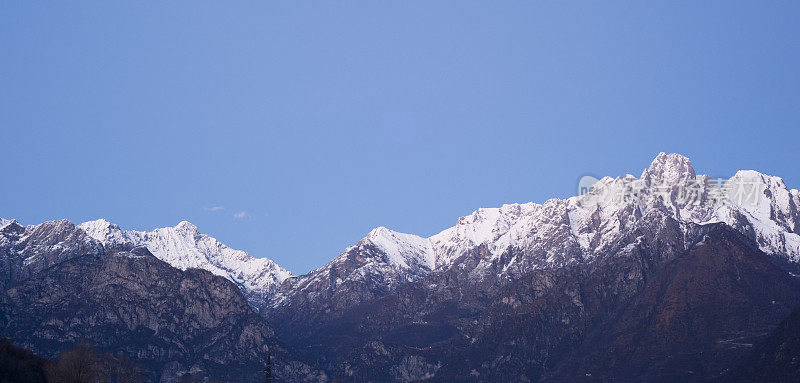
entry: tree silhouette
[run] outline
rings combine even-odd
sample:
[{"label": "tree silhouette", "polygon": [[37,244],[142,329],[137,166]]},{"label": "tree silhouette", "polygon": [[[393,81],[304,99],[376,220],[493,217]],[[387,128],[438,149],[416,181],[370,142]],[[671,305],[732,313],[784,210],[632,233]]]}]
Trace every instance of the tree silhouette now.
[{"label": "tree silhouette", "polygon": [[268,352],[267,359],[267,364],[265,370],[261,371],[265,373],[266,383],[271,383],[272,381],[272,368],[271,353]]},{"label": "tree silhouette", "polygon": [[134,383],[142,381],[140,368],[129,358],[121,353],[108,353],[98,356],[93,343],[81,339],[72,349],[61,352],[56,362],[50,363],[45,368],[48,383],[94,383],[98,382],[121,383]]}]

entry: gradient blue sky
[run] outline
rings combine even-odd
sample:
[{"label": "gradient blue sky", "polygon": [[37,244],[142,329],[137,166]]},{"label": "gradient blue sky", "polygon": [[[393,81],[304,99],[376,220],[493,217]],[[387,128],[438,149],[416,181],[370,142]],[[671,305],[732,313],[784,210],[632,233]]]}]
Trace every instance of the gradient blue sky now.
[{"label": "gradient blue sky", "polygon": [[435,234],[477,208],[574,195],[580,175],[638,175],[659,151],[686,153],[699,172],[724,177],[743,167],[782,176],[790,187],[800,186],[800,2],[672,1],[666,3],[598,1],[433,2],[429,1],[295,2],[61,2],[3,1],[0,5],[0,145],[0,216],[31,224],[64,217],[77,222],[104,217],[130,230],[172,226],[185,218],[232,247],[271,258],[298,274],[320,266],[378,226],[421,235]]}]

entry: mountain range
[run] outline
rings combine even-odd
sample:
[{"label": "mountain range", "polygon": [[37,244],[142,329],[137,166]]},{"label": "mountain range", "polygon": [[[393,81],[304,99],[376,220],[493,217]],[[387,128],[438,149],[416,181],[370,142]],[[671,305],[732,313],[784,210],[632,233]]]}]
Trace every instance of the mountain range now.
[{"label": "mountain range", "polygon": [[[772,378],[796,374],[800,367],[776,356],[775,345],[796,339],[790,313],[800,306],[800,195],[779,178],[748,170],[723,180],[696,174],[688,157],[661,152],[640,175],[598,179],[587,192],[571,198],[479,209],[436,235],[426,238],[378,227],[319,269],[297,277],[267,258],[256,258],[205,235],[189,222],[148,232],[128,231],[103,219],[75,225],[65,220],[27,226],[0,218],[0,331],[13,337],[17,344],[49,357],[79,338],[91,338],[100,348],[122,350],[147,367],[149,379],[166,381],[190,374],[243,381],[254,380],[268,353],[275,357],[278,379],[316,381],[335,379],[366,381],[640,381],[740,379],[773,369],[767,363],[783,363]],[[757,359],[760,370],[742,368]]]}]

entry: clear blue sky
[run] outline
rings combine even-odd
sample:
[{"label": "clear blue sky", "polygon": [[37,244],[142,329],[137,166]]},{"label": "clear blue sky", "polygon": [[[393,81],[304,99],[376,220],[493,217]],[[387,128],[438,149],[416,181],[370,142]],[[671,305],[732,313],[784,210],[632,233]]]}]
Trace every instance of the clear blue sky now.
[{"label": "clear blue sky", "polygon": [[243,2],[67,2],[3,1],[0,5],[0,107],[0,216],[31,224],[64,217],[77,222],[104,217],[128,229],[153,229],[188,220],[232,247],[271,258],[298,274],[320,266],[378,226],[423,235],[435,234],[477,208],[571,196],[581,175],[638,175],[660,150],[690,155],[698,172],[724,177],[742,167],[782,176],[791,187],[800,187],[800,2],[673,1],[657,6],[650,2],[481,1]]}]

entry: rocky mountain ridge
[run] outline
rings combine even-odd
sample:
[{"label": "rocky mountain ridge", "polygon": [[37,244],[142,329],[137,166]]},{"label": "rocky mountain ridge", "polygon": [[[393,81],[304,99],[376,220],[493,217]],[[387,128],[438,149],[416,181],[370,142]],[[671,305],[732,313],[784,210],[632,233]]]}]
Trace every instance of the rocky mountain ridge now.
[{"label": "rocky mountain ridge", "polygon": [[159,228],[152,231],[122,231],[119,226],[102,219],[82,223],[76,226],[107,247],[132,246],[145,246],[158,258],[177,268],[184,270],[191,268],[203,269],[231,280],[240,287],[250,302],[259,303],[269,298],[282,282],[291,276],[290,272],[282,268],[269,259],[252,257],[244,251],[232,249],[206,234],[201,234],[196,226],[186,221],[182,221],[174,227]]},{"label": "rocky mountain ridge", "polygon": [[[603,178],[586,194],[564,200],[554,199],[542,203],[512,204],[493,209],[482,209],[459,219],[457,225],[427,239],[405,235],[385,235],[394,245],[378,247],[366,238],[323,267],[306,275],[288,279],[264,312],[282,338],[335,376],[377,381],[454,380],[496,381],[501,380],[702,380],[724,375],[727,369],[800,303],[796,278],[799,192],[788,189],[781,179],[746,170],[723,182],[695,173],[687,157],[661,153],[639,177]],[[389,252],[401,248],[420,249],[408,258],[429,260],[412,268],[398,266]],[[659,326],[650,328],[650,318],[662,318]],[[641,343],[651,333],[661,338]]]},{"label": "rocky mountain ridge", "polygon": [[[459,218],[456,225],[428,238],[394,232],[385,228],[377,228],[361,241],[321,268],[302,276],[290,278],[267,306],[278,307],[294,300],[305,302],[319,295],[324,305],[333,293],[321,293],[322,289],[336,290],[347,281],[363,279],[379,295],[406,281],[416,281],[434,271],[446,271],[456,260],[480,247],[485,247],[490,254],[470,271],[479,280],[504,254],[525,252],[528,256],[502,260],[503,266],[497,278],[513,278],[535,269],[560,267],[577,262],[585,262],[608,253],[628,229],[653,210],[662,211],[682,224],[699,224],[724,223],[736,229],[755,241],[763,251],[794,263],[800,261],[800,192],[788,188],[779,177],[769,176],[753,171],[741,171],[729,179],[722,181],[696,174],[689,159],[681,155],[660,153],[639,178],[629,175],[615,178],[605,177],[595,184],[590,193],[566,199],[552,199],[542,203],[508,204],[498,208],[481,208],[467,216]],[[370,246],[376,234],[381,233],[381,246]]]},{"label": "rocky mountain ridge", "polygon": [[[323,379],[315,367],[338,379],[366,381],[547,381],[668,380],[699,381],[724,377],[800,303],[800,194],[777,177],[742,170],[726,181],[696,174],[688,157],[661,153],[641,175],[599,179],[586,193],[572,198],[480,209],[458,220],[456,225],[428,238],[377,228],[324,266],[302,276],[291,276],[269,260],[261,264],[201,233],[189,222],[147,233],[124,231],[103,220],[84,223],[73,230],[67,220],[26,227],[11,221],[0,221],[0,249],[9,249],[1,260],[6,286],[19,286],[37,275],[55,278],[68,270],[47,274],[61,265],[73,265],[81,254],[90,258],[119,253],[134,262],[131,252],[137,245],[184,272],[197,273],[202,268],[236,283],[289,350],[294,348],[302,361],[285,370],[308,379]],[[12,307],[37,304],[4,298]],[[47,287],[37,285],[22,296]]]},{"label": "rocky mountain ridge", "polygon": [[0,333],[14,339],[15,343],[50,358],[82,339],[92,340],[101,351],[122,352],[144,366],[150,381],[172,381],[188,375],[198,378],[214,378],[241,381],[261,381],[268,353],[273,357],[276,377],[290,381],[326,381],[325,374],[301,362],[275,337],[274,330],[251,308],[238,287],[227,279],[205,270],[193,268],[180,270],[157,258],[144,246],[105,246],[69,221],[61,220],[24,227],[12,220],[0,228]]},{"label": "rocky mountain ridge", "polygon": [[[456,225],[428,238],[396,232],[383,227],[375,229],[359,242],[322,267],[307,274],[296,277],[267,258],[255,258],[242,251],[230,248],[198,230],[193,224],[183,221],[175,226],[146,231],[126,231],[103,219],[83,223],[77,226],[105,246],[145,246],[157,257],[180,269],[200,268],[225,277],[237,284],[254,307],[278,307],[300,295],[309,295],[297,300],[312,299],[320,289],[336,290],[339,285],[358,280],[373,281],[376,289],[390,291],[399,284],[420,279],[436,270],[446,270],[458,258],[480,246],[486,246],[491,255],[473,270],[477,278],[494,261],[513,248],[540,255],[508,260],[500,276],[515,277],[536,268],[562,267],[572,262],[582,262],[601,255],[616,242],[625,229],[652,209],[663,209],[681,223],[705,224],[723,222],[755,240],[763,251],[785,258],[791,264],[800,260],[800,191],[788,188],[780,178],[751,171],[741,171],[727,180],[716,180],[704,175],[697,175],[689,159],[681,155],[660,153],[640,176],[606,177],[597,182],[590,193],[562,200],[552,199],[542,203],[507,204],[499,208],[482,208],[457,220]],[[11,221],[3,220],[0,224],[5,225]]]}]

